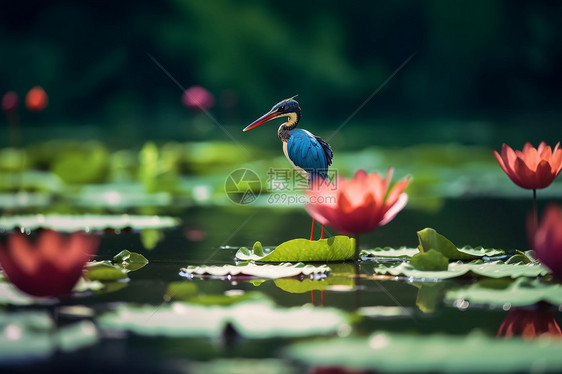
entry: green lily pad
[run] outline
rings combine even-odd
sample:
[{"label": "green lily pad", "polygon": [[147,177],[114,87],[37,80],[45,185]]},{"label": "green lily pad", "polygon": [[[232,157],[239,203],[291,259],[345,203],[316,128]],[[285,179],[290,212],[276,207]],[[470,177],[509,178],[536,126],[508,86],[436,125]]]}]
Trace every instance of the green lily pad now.
[{"label": "green lily pad", "polygon": [[450,260],[472,260],[486,256],[491,257],[505,254],[504,250],[494,249],[485,249],[481,247],[471,248],[473,247],[466,246],[462,248],[457,248],[452,242],[432,228],[426,228],[417,232],[419,243],[418,248],[421,253],[426,252],[433,249],[441,253]]},{"label": "green lily pad", "polygon": [[410,258],[420,252],[418,248],[411,248],[403,247],[395,249],[396,248],[386,247],[382,248],[378,247],[373,249],[364,249],[360,251],[360,256],[373,257],[378,258],[376,257],[393,258]]},{"label": "green lily pad", "polygon": [[164,298],[167,302],[171,300],[178,301],[187,301],[192,304],[211,306],[211,305],[226,306],[251,300],[257,301],[262,300],[266,300],[269,298],[264,294],[256,291],[250,292],[225,292],[225,294],[203,294],[199,292],[198,288],[194,283],[187,281],[181,282],[173,282],[169,284]]},{"label": "green lily pad", "polygon": [[419,253],[413,256],[410,263],[413,267],[419,270],[430,271],[445,271],[448,269],[449,261],[442,253],[437,251],[431,248],[430,250],[423,253]]},{"label": "green lily pad", "polygon": [[138,334],[151,336],[186,337],[205,337],[216,338],[220,337],[226,326],[230,325],[243,337],[255,339],[263,339],[277,337],[298,337],[333,334],[343,327],[348,326],[348,314],[333,308],[316,308],[309,306],[286,308],[275,306],[271,300],[250,300],[227,306],[210,306],[198,305],[176,302],[158,307],[150,305],[137,307],[121,305],[116,310],[105,314],[98,318],[99,325],[104,329],[119,331],[130,331]]},{"label": "green lily pad", "polygon": [[451,290],[446,293],[445,299],[450,302],[458,300],[465,300],[472,304],[502,306],[506,305],[515,306],[525,306],[534,304],[543,301],[556,305],[562,305],[562,285],[557,283],[544,283],[539,280],[533,279],[520,278],[514,281],[510,281],[505,279],[483,280],[467,287]]},{"label": "green lily pad", "polygon": [[226,277],[253,277],[261,279],[266,279],[287,278],[301,276],[307,277],[312,276],[325,275],[330,272],[330,268],[326,265],[314,266],[301,263],[294,264],[288,263],[282,263],[278,265],[258,265],[251,263],[240,265],[204,266],[190,266],[181,269],[181,275],[188,277],[201,276],[225,278]]},{"label": "green lily pad", "polygon": [[350,276],[355,272],[352,264],[331,264],[330,267],[331,271],[329,277],[314,280],[310,279],[290,279],[292,278],[275,279],[274,282],[276,286],[286,292],[293,293],[303,293],[315,290],[325,290],[331,288],[335,288],[351,290],[355,287],[354,279]]},{"label": "green lily pad", "polygon": [[44,215],[33,215],[7,216],[0,217],[0,230],[7,230],[21,229],[30,230],[34,230],[40,228],[52,229],[59,232],[92,231],[102,231],[107,229],[116,230],[116,231],[130,228],[134,230],[139,230],[148,228],[161,229],[174,227],[180,224],[179,219],[165,216],[120,215],[64,215],[56,214]]},{"label": "green lily pad", "polygon": [[1,364],[12,363],[30,362],[47,358],[52,355],[58,350],[65,352],[74,351],[81,348],[95,344],[99,339],[96,327],[89,321],[83,321],[57,330],[51,317],[45,312],[20,311],[16,313],[0,313],[0,326],[4,327],[0,338],[0,360]]},{"label": "green lily pad", "polygon": [[[365,257],[382,258],[410,258],[419,253],[420,253],[419,248],[409,248],[405,247],[397,248],[386,247],[382,248],[378,247],[373,249],[363,249],[360,254]],[[461,248],[456,248],[460,252],[466,254],[472,258],[491,257],[500,256],[505,254],[505,251],[501,249],[485,248],[479,246],[474,248],[469,246],[465,246]]]},{"label": "green lily pad", "polygon": [[353,258],[355,247],[355,240],[346,236],[335,236],[330,238],[313,241],[301,238],[288,241],[281,244],[272,251],[268,252],[265,248],[262,256],[244,247],[239,249],[236,254],[236,258],[243,261],[283,262],[314,262],[341,261]]},{"label": "green lily pad", "polygon": [[84,275],[88,280],[93,281],[112,281],[126,279],[128,278],[128,270],[122,267],[113,264],[109,261],[96,261],[87,263],[85,268]]},{"label": "green lily pad", "polygon": [[124,250],[114,256],[113,260],[116,265],[121,267],[130,271],[135,271],[143,267],[148,264],[148,260],[142,255],[138,253],[127,251],[129,250]]},{"label": "green lily pad", "polygon": [[499,261],[489,262],[476,261],[469,263],[455,262],[449,264],[447,271],[425,271],[417,269],[409,263],[391,264],[380,264],[374,268],[375,272],[379,274],[389,274],[389,275],[410,277],[419,280],[429,280],[446,279],[458,277],[471,273],[478,276],[496,278],[508,277],[510,278],[543,276],[548,274],[548,270],[539,264],[523,264],[525,263],[510,264]]},{"label": "green lily pad", "polygon": [[437,307],[442,301],[446,290],[457,286],[456,282],[444,280],[446,281],[434,282],[413,282],[412,285],[418,288],[418,293],[416,299],[416,305],[422,313],[434,313]]},{"label": "green lily pad", "polygon": [[498,339],[475,333],[464,336],[430,335],[408,335],[385,333],[377,333],[367,338],[357,337],[325,339],[298,343],[289,347],[286,352],[288,357],[315,367],[344,368],[377,372],[464,372],[530,372],[539,368],[544,372],[557,372],[562,370],[562,340],[544,337],[531,340],[515,339]]},{"label": "green lily pad", "polygon": [[474,247],[467,246],[463,246],[465,247],[457,248],[459,252],[464,253],[471,256],[474,256],[474,258],[504,256],[505,255],[505,251],[501,249],[489,248],[484,248],[481,246]]}]

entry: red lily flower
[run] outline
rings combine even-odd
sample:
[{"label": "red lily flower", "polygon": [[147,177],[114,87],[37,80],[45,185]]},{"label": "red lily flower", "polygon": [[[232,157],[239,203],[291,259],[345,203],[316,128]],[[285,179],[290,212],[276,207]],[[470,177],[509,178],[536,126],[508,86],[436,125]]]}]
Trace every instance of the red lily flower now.
[{"label": "red lily flower", "polygon": [[555,205],[551,205],[547,207],[534,236],[534,248],[538,260],[551,270],[555,278],[562,279],[562,210]]},{"label": "red lily flower", "polygon": [[213,107],[215,103],[215,99],[213,94],[206,89],[200,86],[192,86],[184,91],[182,98],[182,103],[188,108],[195,111],[208,110]]},{"label": "red lily flower", "polygon": [[57,297],[68,295],[81,276],[83,267],[90,257],[97,252],[98,238],[78,231],[67,236],[52,230],[43,230],[34,244],[26,235],[19,233],[9,234],[5,248],[0,245],[0,264],[8,278],[18,289],[32,296],[45,297]]},{"label": "red lily flower", "polygon": [[25,99],[25,105],[29,111],[41,111],[47,107],[48,101],[48,97],[44,89],[40,86],[36,86],[31,89],[27,92]]},{"label": "red lily flower", "polygon": [[339,178],[336,185],[325,183],[306,191],[309,201],[306,205],[306,209],[313,218],[323,224],[330,226],[340,233],[347,234],[358,234],[371,231],[390,222],[404,207],[408,200],[407,194],[403,192],[410,181],[410,177],[405,178],[397,183],[388,191],[393,170],[389,167],[384,181],[378,173],[367,174],[364,170],[358,170],[350,181]]},{"label": "red lily flower", "polygon": [[501,167],[511,180],[517,185],[526,189],[541,189],[549,186],[560,172],[562,168],[562,149],[559,148],[560,143],[557,143],[553,150],[542,141],[537,149],[533,147],[528,141],[524,146],[523,151],[515,151],[510,147],[505,144],[502,145],[501,157],[497,151],[493,151],[496,158]]},{"label": "red lily flower", "polygon": [[557,337],[562,337],[562,332],[552,312],[548,310],[528,310],[515,308],[510,310],[499,328],[496,336],[509,338],[515,336],[520,336],[525,339],[531,339],[546,334]]}]

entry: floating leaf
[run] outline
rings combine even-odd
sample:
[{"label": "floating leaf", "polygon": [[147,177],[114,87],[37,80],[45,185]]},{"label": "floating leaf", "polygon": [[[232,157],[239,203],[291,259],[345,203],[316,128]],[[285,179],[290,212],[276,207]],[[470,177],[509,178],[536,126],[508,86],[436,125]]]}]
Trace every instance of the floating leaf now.
[{"label": "floating leaf", "polygon": [[[407,259],[412,257],[420,252],[419,248],[411,248],[403,247],[395,249],[395,248],[388,247],[380,248],[379,247],[372,249],[365,249],[361,251],[361,256],[380,258],[403,258]],[[505,251],[497,249],[484,248],[480,246],[473,248],[469,246],[456,249],[460,252],[473,257],[470,258],[492,257],[504,255]]]},{"label": "floating leaf", "polygon": [[148,264],[148,260],[142,255],[138,253],[127,251],[129,250],[124,250],[114,256],[113,260],[116,266],[120,266],[130,271],[135,271],[143,267]]},{"label": "floating leaf", "polygon": [[353,257],[355,249],[355,240],[346,236],[335,236],[330,238],[313,241],[301,238],[288,241],[281,244],[272,251],[268,253],[264,250],[263,257],[245,248],[240,248],[235,256],[240,260],[247,261],[282,262],[313,262],[342,261]]},{"label": "floating leaf", "polygon": [[377,333],[367,338],[354,337],[326,339],[302,342],[290,346],[286,352],[289,357],[305,363],[310,366],[364,370],[376,372],[464,372],[489,372],[493,371],[510,372],[530,372],[539,368],[545,372],[557,372],[562,370],[562,340],[543,337],[532,340],[525,340],[517,338],[507,339],[497,339],[480,334],[470,334],[466,336],[424,335]]},{"label": "floating leaf", "polygon": [[434,313],[437,307],[442,301],[446,290],[451,288],[456,287],[456,283],[452,281],[442,281],[438,282],[413,282],[412,285],[418,288],[418,293],[416,299],[416,306],[424,313]]},{"label": "floating leaf", "polygon": [[415,268],[419,270],[430,271],[443,271],[448,269],[449,262],[447,258],[442,253],[437,251],[431,248],[430,250],[423,253],[419,253],[413,256],[410,264]]},{"label": "floating leaf", "polygon": [[147,228],[161,229],[175,227],[181,222],[176,218],[163,216],[120,215],[62,215],[58,214],[46,215],[38,215],[4,216],[0,218],[0,230],[12,230],[16,229],[29,230],[34,230],[40,228],[46,228],[61,232],[90,231],[101,231],[109,229],[118,231],[129,228],[135,230],[139,230]]},{"label": "floating leaf", "polygon": [[382,248],[378,247],[373,249],[365,249],[361,251],[360,255],[362,256],[373,257],[378,258],[376,257],[393,258],[410,258],[420,252],[418,248],[411,248],[403,247],[395,249],[390,247],[386,247]]},{"label": "floating leaf", "polygon": [[253,253],[257,256],[262,256],[264,255],[263,248],[261,242],[257,241],[256,241],[253,246],[252,249]]},{"label": "floating leaf", "polygon": [[173,300],[188,300],[197,296],[198,292],[198,288],[194,283],[185,281],[179,282],[173,282],[169,284],[166,293],[164,297],[166,301]]},{"label": "floating leaf", "polygon": [[88,280],[92,281],[96,280],[101,281],[112,281],[124,279],[128,279],[128,270],[116,265],[115,265],[108,261],[100,261],[98,262],[90,262],[86,265],[85,276]]},{"label": "floating leaf", "polygon": [[508,264],[501,261],[489,262],[476,261],[469,263],[458,262],[450,263],[447,271],[425,271],[417,269],[409,263],[391,264],[380,264],[374,268],[375,272],[379,274],[386,274],[409,277],[419,280],[430,280],[445,279],[457,277],[470,273],[480,276],[486,277],[497,278],[508,277],[512,278],[523,277],[534,277],[546,275],[549,271],[540,264],[525,264],[521,263],[513,264]]},{"label": "floating leaf", "polygon": [[247,338],[263,339],[275,337],[301,337],[315,335],[332,335],[344,326],[348,326],[346,313],[333,308],[315,308],[311,306],[307,306],[288,308],[277,307],[269,300],[254,301],[254,299],[228,306],[203,306],[176,302],[158,307],[150,305],[137,307],[121,305],[114,311],[105,314],[98,318],[98,323],[102,328],[119,331],[131,331],[141,335],[154,336],[193,337],[220,337],[226,326],[230,325],[241,335]]},{"label": "floating leaf", "polygon": [[12,363],[23,363],[28,364],[32,361],[49,357],[59,350],[66,352],[73,351],[83,347],[95,344],[99,339],[96,328],[91,321],[83,321],[57,330],[49,314],[45,312],[20,311],[16,313],[0,313],[0,325],[3,329],[0,339],[0,360],[1,364]]},{"label": "floating leaf", "polygon": [[474,247],[465,246],[461,248],[457,248],[459,252],[465,253],[475,258],[488,257],[492,257],[501,256],[505,255],[505,251],[501,249],[488,248],[484,248],[481,246]]},{"label": "floating leaf", "polygon": [[557,283],[544,283],[539,280],[533,279],[520,278],[515,281],[510,281],[505,279],[483,280],[464,288],[460,288],[446,292],[445,300],[452,302],[459,300],[466,300],[471,304],[502,306],[506,305],[515,306],[525,306],[534,304],[538,302],[543,301],[556,305],[562,305],[562,285]]},{"label": "floating leaf", "polygon": [[325,290],[331,287],[343,288],[351,291],[355,285],[354,280],[351,276],[354,272],[354,268],[352,264],[331,264],[330,267],[331,271],[329,277],[314,280],[310,279],[290,279],[292,278],[275,279],[274,282],[276,286],[284,291],[292,293],[302,293],[314,290]]},{"label": "floating leaf", "polygon": [[253,277],[261,279],[271,279],[293,277],[302,276],[306,277],[320,275],[326,275],[330,270],[329,266],[323,265],[318,266],[306,265],[302,263],[293,264],[289,263],[282,263],[278,265],[258,265],[251,263],[240,265],[206,266],[208,265],[198,266],[190,266],[181,269],[180,275],[190,277],[198,276],[217,277],[221,278],[230,277]]}]

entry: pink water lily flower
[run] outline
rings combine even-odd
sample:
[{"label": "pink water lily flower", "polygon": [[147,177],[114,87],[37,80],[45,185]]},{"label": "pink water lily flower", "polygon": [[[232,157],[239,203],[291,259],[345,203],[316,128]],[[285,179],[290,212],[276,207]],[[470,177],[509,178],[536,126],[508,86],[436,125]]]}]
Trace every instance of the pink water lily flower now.
[{"label": "pink water lily flower", "polygon": [[549,205],[546,209],[534,236],[534,249],[538,260],[552,271],[554,276],[558,279],[562,281],[562,210],[555,205]]},{"label": "pink water lily flower", "polygon": [[87,235],[83,232],[77,232],[67,235],[51,230],[44,230],[39,235],[37,239],[33,242],[27,235],[20,233],[9,234],[5,247],[0,242],[0,263],[8,279],[20,290],[32,296],[47,297],[61,297],[69,294],[81,276],[84,265],[97,250],[98,244],[98,238],[91,235]]},{"label": "pink water lily flower", "polygon": [[369,232],[390,222],[405,206],[408,200],[407,194],[403,192],[412,178],[406,177],[389,189],[390,182],[393,170],[389,168],[384,179],[377,173],[367,174],[365,170],[358,170],[350,181],[340,177],[335,184],[324,183],[314,187],[307,191],[308,201],[305,208],[313,218],[323,224],[327,225],[344,234],[359,234]]},{"label": "pink water lily flower", "polygon": [[538,148],[534,148],[528,141],[522,151],[515,151],[504,143],[502,147],[501,156],[497,151],[493,151],[498,163],[511,180],[517,185],[526,189],[540,189],[548,187],[554,180],[560,172],[562,168],[562,149],[559,148],[559,141],[553,149],[544,142],[541,142]]}]

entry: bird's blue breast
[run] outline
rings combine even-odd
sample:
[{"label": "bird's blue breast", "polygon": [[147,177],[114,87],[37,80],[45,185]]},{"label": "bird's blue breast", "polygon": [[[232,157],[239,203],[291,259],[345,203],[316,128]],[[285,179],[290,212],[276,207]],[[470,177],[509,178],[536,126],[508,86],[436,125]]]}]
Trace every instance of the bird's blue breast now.
[{"label": "bird's blue breast", "polygon": [[328,166],[331,164],[332,152],[329,146],[324,141],[305,130],[301,129],[294,129],[291,132],[286,148],[286,154],[290,161],[296,166],[303,169],[308,175],[309,182],[315,178],[320,177],[326,180],[327,176]]}]

